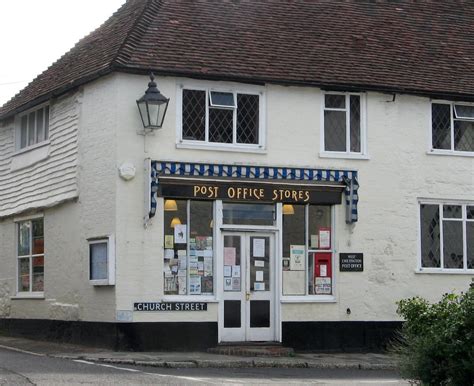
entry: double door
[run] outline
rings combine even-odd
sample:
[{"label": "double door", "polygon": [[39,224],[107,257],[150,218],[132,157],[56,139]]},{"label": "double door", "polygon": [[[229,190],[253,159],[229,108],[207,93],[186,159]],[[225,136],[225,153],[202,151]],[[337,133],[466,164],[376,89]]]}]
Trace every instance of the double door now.
[{"label": "double door", "polygon": [[272,341],[276,338],[275,295],[275,254],[274,237],[273,233],[233,232],[224,232],[222,246],[223,268],[221,273],[223,286],[219,314],[220,340],[224,342],[241,341]]}]

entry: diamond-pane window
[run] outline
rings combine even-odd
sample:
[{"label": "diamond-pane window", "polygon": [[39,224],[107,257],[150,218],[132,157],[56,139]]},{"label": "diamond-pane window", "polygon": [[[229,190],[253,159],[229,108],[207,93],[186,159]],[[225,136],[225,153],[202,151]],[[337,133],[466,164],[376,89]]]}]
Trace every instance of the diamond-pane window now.
[{"label": "diamond-pane window", "polygon": [[361,125],[362,119],[361,115],[362,111],[361,106],[361,96],[353,94],[336,94],[326,93],[324,97],[324,151],[333,151],[349,153],[362,153],[362,129]]},{"label": "diamond-pane window", "polygon": [[451,120],[451,109],[450,105],[446,104],[436,104],[432,103],[432,142],[433,148],[438,149],[451,149],[451,138],[450,134]]},{"label": "diamond-pane window", "polygon": [[432,145],[433,149],[450,150],[464,152],[474,152],[474,106],[470,105],[464,105],[448,103],[432,103]]},{"label": "diamond-pane window", "polygon": [[421,225],[421,253],[422,267],[440,267],[440,230],[439,205],[420,205]]},{"label": "diamond-pane window", "polygon": [[209,111],[209,142],[226,143],[233,143],[233,121],[234,111],[227,109],[218,109],[210,108]]},{"label": "diamond-pane window", "polygon": [[260,133],[260,96],[256,94],[247,94],[227,91],[195,90],[183,89],[182,100],[182,140],[203,141],[201,142],[240,145],[260,145],[262,139]]},{"label": "diamond-pane window", "polygon": [[206,99],[206,91],[198,90],[190,90],[184,89],[183,92],[182,115],[183,122],[182,123],[182,139],[188,140],[205,141]]},{"label": "diamond-pane window", "polygon": [[259,144],[259,95],[238,94],[237,100],[238,104],[237,115],[237,142],[245,144]]}]

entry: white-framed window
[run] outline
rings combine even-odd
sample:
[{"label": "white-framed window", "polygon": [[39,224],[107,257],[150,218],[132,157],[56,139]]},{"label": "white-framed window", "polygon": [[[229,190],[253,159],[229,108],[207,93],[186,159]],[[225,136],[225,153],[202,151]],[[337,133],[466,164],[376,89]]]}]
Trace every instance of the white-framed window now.
[{"label": "white-framed window", "polygon": [[42,217],[29,220],[19,221],[15,224],[17,229],[17,292],[22,295],[44,293],[44,261],[45,257],[44,246],[44,222]]},{"label": "white-framed window", "polygon": [[429,151],[437,153],[455,153],[467,155],[474,155],[474,104],[458,102],[434,101],[431,104],[431,118],[430,133],[431,147]]},{"label": "white-framed window", "polygon": [[333,207],[329,205],[301,205],[283,204],[282,209],[283,218],[282,249],[282,292],[283,298],[298,296],[303,297],[317,301],[322,298],[332,298],[334,294],[334,258]]},{"label": "white-framed window", "polygon": [[49,136],[49,105],[43,105],[43,106],[32,109],[19,115],[16,120],[17,131],[16,129],[17,137],[16,144],[17,150],[19,150],[30,147],[48,140]]},{"label": "white-framed window", "polygon": [[465,271],[474,272],[474,203],[467,204],[444,202],[420,201],[419,205],[420,207],[420,232],[419,267],[421,271],[427,271],[460,272]]},{"label": "white-framed window", "polygon": [[365,102],[366,98],[365,94],[358,93],[325,92],[323,95],[321,141],[321,153],[331,156],[345,156],[362,157],[366,156],[366,131]]},{"label": "white-framed window", "polygon": [[92,285],[115,285],[115,243],[113,235],[106,236],[88,239],[89,255],[89,280]]},{"label": "white-framed window", "polygon": [[254,88],[243,90],[232,88],[224,88],[220,89],[209,87],[180,86],[178,90],[178,101],[177,105],[178,111],[178,138],[179,144],[200,147],[210,146],[217,148],[248,150],[261,150],[265,147],[264,114],[264,93]]}]

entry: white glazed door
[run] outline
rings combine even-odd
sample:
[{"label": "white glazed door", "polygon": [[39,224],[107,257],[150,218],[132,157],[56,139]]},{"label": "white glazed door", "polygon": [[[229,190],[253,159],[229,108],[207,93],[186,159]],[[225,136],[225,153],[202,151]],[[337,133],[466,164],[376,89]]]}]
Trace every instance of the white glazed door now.
[{"label": "white glazed door", "polygon": [[265,233],[223,233],[223,273],[223,285],[220,324],[221,322],[221,341],[227,342],[238,341],[271,341],[275,339],[275,319],[274,300],[275,294],[274,235]]}]

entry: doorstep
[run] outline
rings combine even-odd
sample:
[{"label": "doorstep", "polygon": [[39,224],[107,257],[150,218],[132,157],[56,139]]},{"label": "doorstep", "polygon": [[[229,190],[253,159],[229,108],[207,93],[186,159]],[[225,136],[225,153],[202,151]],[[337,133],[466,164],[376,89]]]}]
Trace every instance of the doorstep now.
[{"label": "doorstep", "polygon": [[220,344],[216,347],[210,348],[206,351],[209,353],[223,355],[229,355],[249,357],[293,357],[295,354],[293,348],[288,347],[284,347],[281,343],[273,342],[234,342],[232,343],[224,343]]}]

